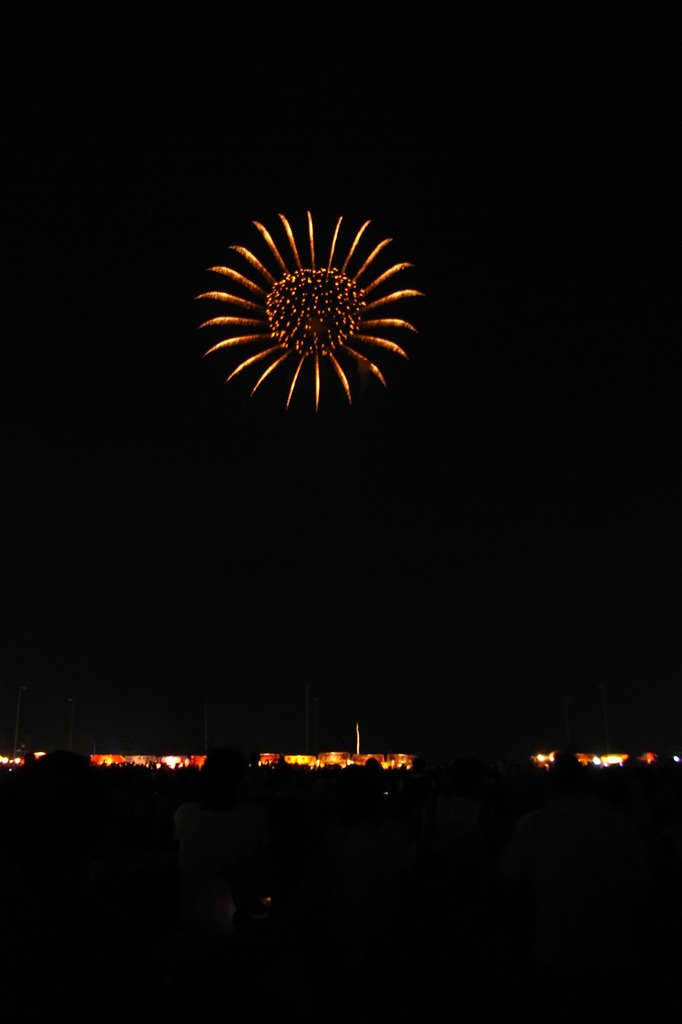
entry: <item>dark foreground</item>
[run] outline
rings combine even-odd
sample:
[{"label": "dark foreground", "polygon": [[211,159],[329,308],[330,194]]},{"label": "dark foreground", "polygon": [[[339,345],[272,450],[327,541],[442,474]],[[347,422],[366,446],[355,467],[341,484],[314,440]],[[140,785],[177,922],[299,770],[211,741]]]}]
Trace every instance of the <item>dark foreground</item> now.
[{"label": "dark foreground", "polygon": [[[329,1020],[406,1017],[434,1020],[473,1013],[478,1019],[534,1013],[556,1020],[607,1013],[662,1012],[672,1006],[679,975],[678,924],[682,907],[682,775],[679,765],[638,766],[580,780],[589,782],[590,815],[580,818],[585,841],[571,850],[573,824],[585,805],[571,793],[558,803],[545,771],[532,766],[499,767],[455,759],[450,766],[399,771],[347,776],[342,787],[340,771],[249,769],[243,796],[268,809],[268,862],[250,898],[239,907],[232,935],[198,936],[181,927],[178,912],[183,887],[173,822],[177,806],[197,798],[198,773],[195,769],[94,768],[84,759],[58,752],[0,779],[0,821],[2,825],[2,959],[0,963],[0,1011],[6,1020],[38,1020],[49,1014],[89,1021],[240,1014],[256,1019],[271,1011]],[[601,898],[613,879],[630,883],[622,839],[610,846],[607,832],[625,819],[645,865],[631,906],[610,905]],[[584,903],[570,919],[551,920],[551,905],[561,906],[558,891],[541,905],[542,879],[558,848],[565,860],[555,871],[555,889],[573,885]],[[543,958],[563,928],[570,928],[566,947],[574,952],[562,962]],[[526,842],[521,822],[532,830],[549,826],[565,831]],[[562,813],[527,818],[551,805]],[[255,897],[271,896],[267,912]]]}]

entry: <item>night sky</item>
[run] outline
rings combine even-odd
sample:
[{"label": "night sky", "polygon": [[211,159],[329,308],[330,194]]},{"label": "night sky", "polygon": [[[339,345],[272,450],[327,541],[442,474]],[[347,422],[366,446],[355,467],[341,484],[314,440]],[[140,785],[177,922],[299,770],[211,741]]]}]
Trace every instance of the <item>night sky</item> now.
[{"label": "night sky", "polygon": [[[682,748],[679,333],[679,166],[670,140],[677,129],[679,73],[665,27],[625,20],[606,25],[548,13],[525,22],[454,18],[442,8],[405,17],[344,7],[343,21],[271,13],[270,5],[251,4],[247,15],[149,5],[131,22],[98,12],[89,23],[63,13],[10,19],[4,125],[5,314],[0,752],[11,751],[21,686],[20,739],[36,750],[68,745],[85,752],[191,753],[222,742],[262,751],[355,750],[357,721],[363,752],[410,751],[438,761],[463,753],[510,761],[555,748],[671,753]],[[378,358],[388,384],[352,378],[353,404],[330,381],[315,415],[311,390],[302,386],[287,413],[285,372],[250,397],[246,378],[223,383],[236,360],[220,353],[203,359],[208,338],[198,325],[215,312],[194,298],[218,283],[206,268],[228,261],[229,245],[258,246],[257,219],[283,242],[277,214],[285,213],[302,239],[307,209],[327,246],[339,215],[349,234],[370,218],[372,242],[391,237],[390,256],[414,264],[403,284],[425,293],[403,311],[420,332],[406,339],[409,363],[387,352]]]}]

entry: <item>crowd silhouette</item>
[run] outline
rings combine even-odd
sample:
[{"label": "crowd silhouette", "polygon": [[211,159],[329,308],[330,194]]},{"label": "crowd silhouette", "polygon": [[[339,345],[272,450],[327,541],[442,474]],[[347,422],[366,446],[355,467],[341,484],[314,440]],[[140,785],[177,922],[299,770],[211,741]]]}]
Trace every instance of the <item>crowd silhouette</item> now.
[{"label": "crowd silhouette", "polygon": [[534,765],[491,765],[470,757],[454,757],[449,764],[385,770],[377,763],[312,770],[285,765],[261,767],[237,746],[211,750],[201,770],[91,765],[88,758],[60,750],[26,762],[0,776],[2,959],[2,1007],[26,1020],[48,1010],[86,1008],[92,1020],[166,1011],[198,1013],[208,1000],[266,1010],[302,1012],[339,1020],[376,1013],[440,1013],[444,998],[483,1013],[537,1011],[556,1020],[573,1020],[580,1012],[665,1011],[677,985],[676,934],[682,903],[682,769],[674,762],[598,769],[582,765],[569,753],[557,757],[548,770]]}]

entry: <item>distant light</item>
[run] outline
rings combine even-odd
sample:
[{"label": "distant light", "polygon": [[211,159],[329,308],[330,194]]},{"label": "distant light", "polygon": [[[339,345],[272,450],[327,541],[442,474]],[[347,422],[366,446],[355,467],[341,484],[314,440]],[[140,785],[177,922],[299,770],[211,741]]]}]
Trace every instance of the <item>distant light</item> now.
[{"label": "distant light", "polygon": [[[401,753],[352,755],[348,752],[333,751],[314,755],[282,755],[278,753],[258,753],[257,766],[273,766],[283,762],[290,765],[314,769],[319,767],[334,766],[346,767],[354,764],[363,765],[372,760],[377,761],[383,769],[403,768],[411,770],[418,755]],[[126,755],[107,753],[89,754],[89,764],[100,767],[129,766],[149,768],[158,770],[164,767],[171,769],[194,768],[201,769],[206,761],[206,755]],[[25,758],[19,756],[12,758],[6,755],[0,755],[0,766],[5,765],[11,772],[12,766],[23,766]],[[45,752],[39,751],[31,755],[37,759],[45,756]]]},{"label": "distant light", "polygon": [[622,766],[628,759],[629,755],[622,753],[620,754],[615,754],[603,755],[596,763],[600,760],[602,765],[606,767],[615,765]]},{"label": "distant light", "polygon": [[295,754],[291,755],[285,755],[284,758],[285,763],[289,765],[301,766],[305,766],[313,768],[318,766],[318,761],[317,757],[313,755]]},{"label": "distant light", "polygon": [[258,766],[272,766],[279,763],[281,759],[281,754],[270,752],[260,752],[258,759]]},{"label": "distant light", "polygon": [[319,754],[319,763],[321,767],[334,766],[339,766],[346,767],[351,761],[351,756],[349,752],[329,751],[331,752],[323,752]]},{"label": "distant light", "polygon": [[170,768],[173,769],[177,767],[184,767],[189,765],[189,758],[181,756],[169,755],[161,758],[159,762],[157,762],[157,768],[162,764],[164,764]]}]

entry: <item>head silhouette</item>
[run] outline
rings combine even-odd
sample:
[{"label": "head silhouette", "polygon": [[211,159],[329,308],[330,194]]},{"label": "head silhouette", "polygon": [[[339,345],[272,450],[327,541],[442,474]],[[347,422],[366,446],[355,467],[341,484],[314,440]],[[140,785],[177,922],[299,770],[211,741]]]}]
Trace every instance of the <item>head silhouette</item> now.
[{"label": "head silhouette", "polygon": [[561,798],[581,798],[588,794],[591,778],[588,768],[584,767],[572,753],[557,753],[549,768],[548,785],[550,796]]},{"label": "head silhouette", "polygon": [[247,764],[244,754],[240,749],[232,747],[216,748],[209,753],[199,774],[199,791],[201,804],[206,808],[220,810],[234,806],[239,799],[241,787],[246,772]]}]

